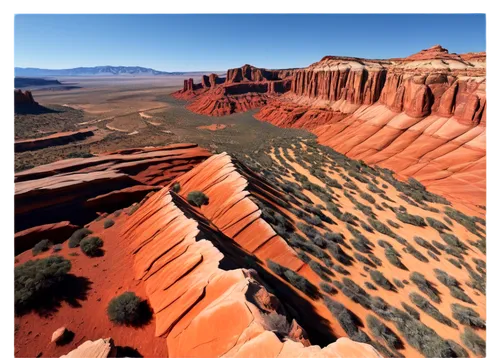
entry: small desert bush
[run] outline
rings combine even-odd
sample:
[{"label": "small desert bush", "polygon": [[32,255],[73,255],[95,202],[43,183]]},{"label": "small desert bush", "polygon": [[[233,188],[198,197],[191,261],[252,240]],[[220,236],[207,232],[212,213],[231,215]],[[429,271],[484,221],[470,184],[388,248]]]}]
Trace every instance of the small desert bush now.
[{"label": "small desert bush", "polygon": [[323,281],[323,282],[320,283],[320,288],[325,292],[329,294],[336,294],[338,292],[333,286],[328,283]]},{"label": "small desert bush", "polygon": [[106,219],[103,224],[103,227],[106,229],[111,227],[116,223],[111,219]]},{"label": "small desert bush", "polygon": [[381,260],[376,256],[372,253],[368,254],[369,257],[374,264],[378,266],[382,266],[382,260]]},{"label": "small desert bush", "polygon": [[377,267],[376,266],[372,261],[365,256],[360,254],[356,252],[355,254],[354,252],[354,257],[359,261],[373,268]]},{"label": "small desert bush", "polygon": [[394,286],[380,271],[376,270],[371,270],[370,272],[370,276],[375,283],[386,290],[392,291],[396,291],[396,290]]},{"label": "small desert bush", "polygon": [[340,246],[340,245],[333,242],[329,242],[328,245],[328,250],[333,257],[334,258],[342,264],[348,266],[352,265],[352,261],[353,261],[352,257],[347,254]]},{"label": "small desert bush", "polygon": [[82,239],[92,233],[92,231],[86,228],[82,228],[77,230],[69,237],[68,244],[69,248],[75,248],[79,246]]},{"label": "small desert bush", "polygon": [[112,299],[109,303],[107,309],[108,318],[114,323],[120,325],[137,325],[143,321],[147,312],[144,308],[145,303],[133,292],[128,291]]},{"label": "small desert bush", "polygon": [[408,314],[409,314],[414,318],[418,320],[420,320],[420,313],[416,309],[404,302],[402,302],[402,306]]},{"label": "small desert bush", "polygon": [[426,220],[429,226],[430,226],[440,232],[444,231],[445,230],[450,230],[449,227],[440,221],[431,217],[427,217]]},{"label": "small desert bush", "polygon": [[387,259],[391,264],[403,270],[408,270],[406,266],[402,263],[396,250],[391,247],[386,247],[384,252]]},{"label": "small desert bush", "polygon": [[469,327],[465,327],[464,332],[460,335],[461,339],[465,346],[471,350],[472,352],[481,357],[486,357],[486,342]]},{"label": "small desert bush", "polygon": [[288,281],[292,285],[310,297],[314,299],[318,298],[319,292],[317,288],[308,280],[302,276],[295,272],[273,261],[268,259],[267,264],[271,270],[281,277]]},{"label": "small desert bush", "polygon": [[370,330],[376,338],[380,339],[386,343],[389,348],[396,349],[401,349],[403,346],[403,344],[399,337],[387,326],[374,316],[370,314],[367,317],[367,324]]},{"label": "small desert bush", "polygon": [[52,249],[53,253],[54,253],[58,252],[62,250],[62,246],[61,244],[57,244],[53,246],[53,251]]},{"label": "small desert bush", "polygon": [[452,312],[452,316],[458,321],[462,324],[467,325],[473,328],[484,329],[486,328],[486,322],[481,318],[479,314],[472,309],[468,307],[463,306],[459,304],[451,304]]},{"label": "small desert bush", "polygon": [[434,288],[433,284],[426,279],[425,276],[418,272],[412,272],[410,276],[410,280],[418,287],[420,291],[427,295],[430,299],[436,303],[440,303],[441,301],[438,291]]},{"label": "small desert bush", "polygon": [[368,289],[373,290],[377,290],[377,287],[372,284],[373,283],[366,281],[368,282],[364,282],[365,285]]},{"label": "small desert bush", "polygon": [[378,232],[394,238],[396,235],[388,226],[376,219],[369,217],[368,220],[371,226]]},{"label": "small desert bush", "polygon": [[427,258],[414,247],[410,244],[408,243],[405,248],[407,252],[413,256],[420,261],[426,263],[430,262],[429,261]]},{"label": "small desert bush", "polygon": [[337,320],[346,333],[351,338],[357,335],[359,330],[358,326],[360,325],[359,319],[348,309],[341,303],[333,300],[328,297],[323,297],[325,304],[332,314]]},{"label": "small desert bush", "polygon": [[40,299],[46,295],[50,295],[52,290],[57,286],[63,282],[71,268],[71,262],[60,256],[52,256],[45,258],[27,262],[21,265],[15,267],[15,305],[16,311],[30,308]]},{"label": "small desert bush", "polygon": [[325,281],[330,282],[331,280],[329,276],[328,277],[329,273],[331,275],[332,273],[329,269],[323,266],[317,262],[312,260],[308,263],[308,264],[315,273],[321,278]]},{"label": "small desert bush", "polygon": [[201,191],[192,191],[187,195],[187,199],[188,203],[192,205],[197,207],[201,207],[202,205],[206,205],[209,203],[209,199],[207,195],[206,195]]},{"label": "small desert bush", "polygon": [[423,311],[438,321],[448,326],[453,328],[458,329],[457,325],[450,319],[442,314],[439,310],[426,299],[422,296],[415,292],[411,292],[410,295],[410,299],[412,302],[414,304]]},{"label": "small desert bush", "polygon": [[267,325],[270,330],[275,332],[279,334],[280,336],[285,337],[288,335],[292,327],[291,323],[288,321],[286,316],[280,314],[275,312],[272,312],[268,314],[264,314],[263,318]]},{"label": "small desert bush", "polygon": [[48,239],[43,239],[45,240],[42,240],[33,246],[32,251],[33,256],[35,256],[41,253],[49,250],[53,245]]},{"label": "small desert bush", "polygon": [[365,308],[370,310],[371,304],[371,297],[363,288],[358,285],[352,280],[348,278],[344,277],[342,281],[343,285],[342,292],[354,302],[359,304]]},{"label": "small desert bush", "polygon": [[412,225],[421,227],[425,227],[426,225],[425,221],[423,217],[417,215],[413,215],[406,212],[397,211],[396,215],[397,219],[398,219],[404,223]]},{"label": "small desert bush", "polygon": [[389,225],[397,229],[402,227],[397,223],[390,219],[388,219],[387,222]]},{"label": "small desert bush", "polygon": [[181,187],[180,183],[177,182],[173,184],[171,188],[172,191],[176,193],[180,193],[179,192],[181,188]]},{"label": "small desert bush", "polygon": [[82,251],[85,255],[90,257],[94,257],[98,256],[102,254],[103,241],[100,238],[96,237],[89,237],[91,238],[86,238],[81,241],[80,243],[80,247]]}]

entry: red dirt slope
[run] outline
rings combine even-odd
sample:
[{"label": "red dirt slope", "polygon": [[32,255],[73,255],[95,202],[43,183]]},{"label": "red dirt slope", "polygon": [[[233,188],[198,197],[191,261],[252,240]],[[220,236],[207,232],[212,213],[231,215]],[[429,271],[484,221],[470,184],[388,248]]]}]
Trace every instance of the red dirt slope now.
[{"label": "red dirt slope", "polygon": [[306,68],[294,72],[290,92],[265,106],[255,117],[282,127],[306,128],[317,134],[319,142],[351,157],[391,169],[404,178],[413,176],[433,190],[452,198],[468,201],[478,205],[485,205],[485,166],[486,87],[484,54],[451,55],[439,45],[406,58],[387,60],[371,60],[328,56]]}]

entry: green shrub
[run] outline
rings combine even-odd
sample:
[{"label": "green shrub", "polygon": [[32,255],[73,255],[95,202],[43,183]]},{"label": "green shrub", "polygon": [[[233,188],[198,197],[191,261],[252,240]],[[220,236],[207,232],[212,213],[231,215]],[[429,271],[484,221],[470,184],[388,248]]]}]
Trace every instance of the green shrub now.
[{"label": "green shrub", "polygon": [[418,287],[420,291],[427,295],[433,301],[436,303],[440,303],[441,301],[440,296],[439,298],[439,293],[436,288],[434,288],[433,284],[426,279],[425,276],[418,272],[412,272],[410,276],[410,280]]},{"label": "green shrub", "polygon": [[37,301],[46,295],[50,295],[52,290],[56,288],[66,277],[71,268],[71,262],[60,256],[49,256],[49,257],[32,261],[31,260],[21,265],[15,267],[15,307],[17,311],[31,308]]},{"label": "green shrub", "polygon": [[367,255],[369,256],[369,257],[374,264],[378,266],[382,266],[382,260],[381,260],[372,253],[371,253]]},{"label": "green shrub", "polygon": [[459,304],[451,304],[452,312],[452,316],[458,321],[462,324],[467,325],[473,328],[484,329],[486,328],[486,322],[481,318],[479,314],[472,309],[468,307],[463,306]]},{"label": "green shrub", "polygon": [[359,330],[358,326],[360,325],[359,319],[348,309],[344,305],[325,296],[323,299],[325,304],[332,314],[337,320],[346,333],[351,338],[357,335]]},{"label": "green shrub", "polygon": [[354,256],[358,261],[363,263],[373,268],[376,268],[376,265],[369,259],[367,257],[356,252],[355,254],[354,252]]},{"label": "green shrub", "polygon": [[405,286],[401,280],[394,278],[396,279],[393,279],[394,282],[396,286],[400,288],[404,288]]},{"label": "green shrub", "polygon": [[402,263],[399,257],[399,254],[391,247],[386,247],[384,252],[386,257],[391,264],[403,270],[408,270],[406,266]]},{"label": "green shrub", "polygon": [[367,317],[367,324],[370,330],[376,338],[380,339],[386,343],[390,348],[395,349],[399,349],[403,348],[403,343],[399,338],[392,330],[373,315],[369,314]]},{"label": "green shrub", "polygon": [[89,237],[91,238],[86,238],[81,241],[80,244],[81,251],[87,256],[92,257],[94,257],[102,255],[102,252],[103,242],[100,238],[96,237]]},{"label": "green shrub", "polygon": [[107,312],[109,320],[118,325],[133,325],[131,326],[139,325],[148,318],[147,315],[147,311],[145,308],[145,303],[133,292],[128,291],[112,299],[109,303],[107,308]]},{"label": "green shrub", "polygon": [[181,188],[181,187],[180,183],[176,182],[172,185],[171,189],[173,192],[178,193],[179,193],[179,192]]},{"label": "green shrub", "polygon": [[320,288],[325,292],[329,294],[336,294],[338,291],[331,285],[324,281],[320,283]]},{"label": "green shrub", "polygon": [[310,297],[314,299],[319,298],[319,292],[317,288],[308,280],[297,273],[269,259],[268,258],[267,264],[270,269],[278,275],[283,278],[295,287]]},{"label": "green shrub", "polygon": [[416,309],[404,302],[401,302],[402,306],[405,310],[409,314],[414,318],[418,320],[420,320],[420,313]]},{"label": "green shrub", "polygon": [[375,283],[386,290],[392,291],[396,291],[395,287],[394,286],[380,271],[376,270],[371,270],[370,272],[370,276]]},{"label": "green shrub", "polygon": [[330,282],[331,280],[328,274],[332,274],[332,272],[328,269],[317,262],[312,260],[308,263],[312,270],[321,278],[325,281]]},{"label": "green shrub", "polygon": [[441,232],[444,230],[450,230],[448,226],[438,220],[431,217],[427,217],[426,220],[429,226],[440,232]]},{"label": "green shrub", "polygon": [[365,308],[370,310],[371,304],[371,296],[362,288],[358,285],[352,280],[348,278],[344,277],[342,281],[343,285],[342,292],[354,302],[359,304]]},{"label": "green shrub", "polygon": [[62,246],[61,244],[57,244],[53,246],[53,253],[54,253],[58,252],[62,250]]},{"label": "green shrub", "polygon": [[352,257],[345,253],[343,249],[340,246],[340,245],[333,242],[329,242],[328,245],[328,250],[334,258],[342,264],[348,266],[352,265],[352,261],[353,261]]},{"label": "green shrub", "polygon": [[82,239],[92,233],[92,231],[86,228],[82,228],[77,230],[69,237],[68,244],[69,248],[75,248],[79,246]]},{"label": "green shrub", "polygon": [[434,269],[434,272],[436,277],[441,283],[450,288],[453,287],[459,287],[459,283],[455,278],[444,271],[443,271],[439,269]]},{"label": "green shrub", "polygon": [[372,284],[373,283],[366,281],[368,282],[364,282],[365,285],[368,289],[373,290],[377,290],[377,287]]},{"label": "green shrub", "polygon": [[448,326],[453,328],[458,329],[457,325],[450,319],[442,314],[438,309],[422,296],[414,292],[410,293],[410,298],[413,304],[414,304],[436,320]]},{"label": "green shrub", "polygon": [[106,219],[103,224],[103,227],[106,229],[111,227],[116,223],[111,219]]},{"label": "green shrub", "polygon": [[369,194],[365,192],[361,192],[360,194],[361,198],[362,198],[368,202],[372,204],[375,204],[376,201],[374,197]]},{"label": "green shrub", "polygon": [[42,240],[33,246],[32,251],[33,256],[35,256],[43,252],[47,251],[51,248],[53,244],[47,239],[43,239],[45,240]]},{"label": "green shrub", "polygon": [[286,316],[280,314],[275,312],[271,312],[271,313],[263,315],[264,320],[270,330],[277,333],[282,337],[287,337],[290,332],[292,328],[292,324],[288,321]]},{"label": "green shrub", "polygon": [[388,226],[381,222],[376,219],[369,217],[368,220],[371,226],[378,232],[394,238],[396,235]]},{"label": "green shrub", "polygon": [[430,261],[414,247],[410,244],[408,243],[405,248],[406,251],[413,256],[418,260],[422,262],[427,263]]},{"label": "green shrub", "polygon": [[406,212],[402,212],[398,211],[396,214],[397,219],[398,219],[404,223],[420,227],[424,227],[427,226],[424,219],[420,216],[416,215],[412,215]]},{"label": "green shrub", "polygon": [[465,345],[468,348],[477,355],[481,357],[486,357],[486,342],[469,327],[465,327],[464,331],[460,336],[462,341]]},{"label": "green shrub", "polygon": [[390,219],[387,220],[387,221],[389,225],[397,229],[402,227],[397,223]]},{"label": "green shrub", "polygon": [[203,192],[199,191],[192,191],[187,195],[187,199],[188,203],[192,205],[197,207],[201,207],[203,205],[207,205],[209,202],[209,198]]},{"label": "green shrub", "polygon": [[439,255],[441,254],[433,245],[421,237],[415,236],[414,239],[416,243],[424,248],[433,252],[434,254]]}]

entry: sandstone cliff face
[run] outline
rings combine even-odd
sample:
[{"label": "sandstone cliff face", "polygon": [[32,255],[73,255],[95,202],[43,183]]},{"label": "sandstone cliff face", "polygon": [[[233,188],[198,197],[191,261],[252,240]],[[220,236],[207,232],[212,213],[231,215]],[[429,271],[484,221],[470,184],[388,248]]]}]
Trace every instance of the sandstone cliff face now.
[{"label": "sandstone cliff face", "polygon": [[104,208],[116,210],[130,205],[150,192],[158,185],[166,185],[179,175],[193,167],[210,156],[210,153],[194,144],[175,144],[170,146],[155,148],[131,149],[87,158],[69,159],[33,168],[16,174],[15,197],[16,232],[35,226],[68,220],[75,224],[81,225],[95,218],[99,205],[104,205]]},{"label": "sandstone cliff face", "polygon": [[241,68],[229,69],[225,79],[220,79],[217,75],[203,76],[200,84],[193,84],[192,79],[185,80],[183,89],[172,94],[175,98],[192,101],[186,108],[196,113],[214,116],[221,116],[262,107],[272,98],[278,95],[290,91],[291,87],[291,76],[295,70],[268,70],[244,64]]},{"label": "sandstone cliff face", "polygon": [[404,178],[412,176],[425,183],[429,188],[445,195],[474,202],[481,205],[485,203],[485,164],[486,87],[484,54],[451,54],[439,45],[405,58],[386,60],[372,60],[328,56],[304,69],[298,70],[293,74],[290,93],[268,103],[255,117],[280,126],[310,129],[317,135],[319,142],[351,157],[392,169]]},{"label": "sandstone cliff face", "polygon": [[[344,338],[323,348],[311,346],[307,334],[291,316],[287,308],[291,303],[283,304],[278,297],[270,293],[255,270],[242,269],[252,260],[261,272],[272,276],[262,264],[267,256],[293,269],[302,264],[293,251],[260,216],[260,211],[250,198],[252,185],[245,177],[245,170],[236,166],[225,153],[213,156],[176,180],[182,188],[178,194],[169,192],[169,188],[163,189],[146,200],[124,225],[122,235],[124,244],[130,246],[130,254],[134,256],[134,272],[136,279],[144,281],[148,298],[155,313],[156,335],[165,338],[169,356],[231,356],[291,357],[309,355],[348,357],[353,355],[367,357],[381,357],[373,347]],[[184,198],[191,190],[202,190],[210,197],[209,204],[198,209],[189,205]],[[288,319],[291,324],[286,330],[278,332],[271,317],[280,315]],[[273,191],[260,182],[267,197],[272,197]]]},{"label": "sandstone cliff face", "polygon": [[31,91],[14,90],[14,105],[16,113],[22,113],[32,111],[37,109],[42,108],[34,99]]}]

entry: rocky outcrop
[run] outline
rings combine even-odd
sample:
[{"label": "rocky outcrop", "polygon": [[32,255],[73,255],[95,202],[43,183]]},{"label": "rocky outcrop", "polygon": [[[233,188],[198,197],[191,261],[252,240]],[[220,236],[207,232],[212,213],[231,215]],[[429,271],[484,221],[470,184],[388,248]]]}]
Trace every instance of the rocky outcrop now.
[{"label": "rocky outcrop", "polygon": [[183,89],[172,94],[175,98],[193,101],[187,105],[187,108],[193,112],[213,116],[221,116],[233,113],[242,112],[264,106],[271,98],[290,91],[291,87],[291,76],[295,70],[268,70],[244,64],[241,68],[229,69],[225,79],[219,79],[217,75],[203,76],[200,85],[193,84],[192,79],[185,80]]},{"label": "rocky outcrop", "polygon": [[155,186],[168,184],[179,175],[189,170],[210,156],[210,153],[194,144],[174,144],[165,147],[128,149],[123,151],[99,155],[89,158],[69,159],[41,166],[16,174],[15,198],[16,232],[35,226],[67,220],[74,224],[83,225],[95,218],[97,209],[96,202],[105,203],[108,209],[129,206],[132,200],[139,200],[149,191],[144,185],[149,186],[155,191]]},{"label": "rocky outcrop", "polygon": [[[297,270],[300,261],[286,244],[260,216],[260,211],[250,198],[253,185],[263,185],[261,192],[271,199],[274,192],[263,183],[257,184],[254,178],[245,179],[245,168],[238,168],[225,153],[212,157],[176,180],[181,188],[178,194],[169,192],[169,188],[165,188],[151,196],[127,221],[122,232],[123,243],[130,246],[130,252],[134,257],[134,276],[145,282],[148,299],[155,314],[156,336],[165,337],[169,356],[178,357],[191,356],[246,356],[285,357],[307,355],[350,357],[356,355],[367,357],[381,357],[373,347],[343,338],[322,348],[312,345],[306,332],[288,310],[294,298],[285,303],[267,289],[260,275],[274,276],[263,264],[267,256]],[[203,190],[210,199],[208,204],[198,209],[186,203],[185,196],[193,190]],[[290,322],[283,328],[278,328],[271,317]],[[252,261],[257,270],[245,268]],[[319,323],[313,319],[309,324],[313,327]]]},{"label": "rocky outcrop", "polygon": [[53,244],[58,244],[63,242],[69,238],[78,228],[78,226],[72,224],[68,221],[62,221],[62,222],[47,224],[34,227],[17,232],[14,237],[15,256],[27,250],[32,249],[34,245],[43,240],[48,238]]},{"label": "rocky outcrop", "polygon": [[101,358],[116,357],[117,351],[112,338],[107,338],[105,339],[100,339],[93,341],[89,340],[82,343],[79,347],[65,355],[64,355],[59,358],[87,358],[91,357],[96,358]]},{"label": "rocky outcrop", "polygon": [[305,128],[317,134],[319,142],[353,158],[392,169],[403,178],[413,176],[431,189],[447,196],[474,202],[481,205],[485,204],[485,147],[486,101],[485,53],[459,55],[450,53],[439,45],[405,58],[377,60],[328,56],[304,69],[298,70],[293,74],[290,92],[270,102],[254,117],[284,127]]},{"label": "rocky outcrop", "polygon": [[21,139],[15,141],[15,152],[33,151],[49,147],[54,146],[64,145],[75,141],[79,141],[94,135],[94,131],[98,129],[96,127],[92,127],[70,132],[62,132],[42,137],[30,139]]},{"label": "rocky outcrop", "polygon": [[27,113],[36,112],[45,108],[41,106],[35,101],[31,92],[27,90],[25,92],[19,89],[14,91],[14,103],[15,113]]}]

